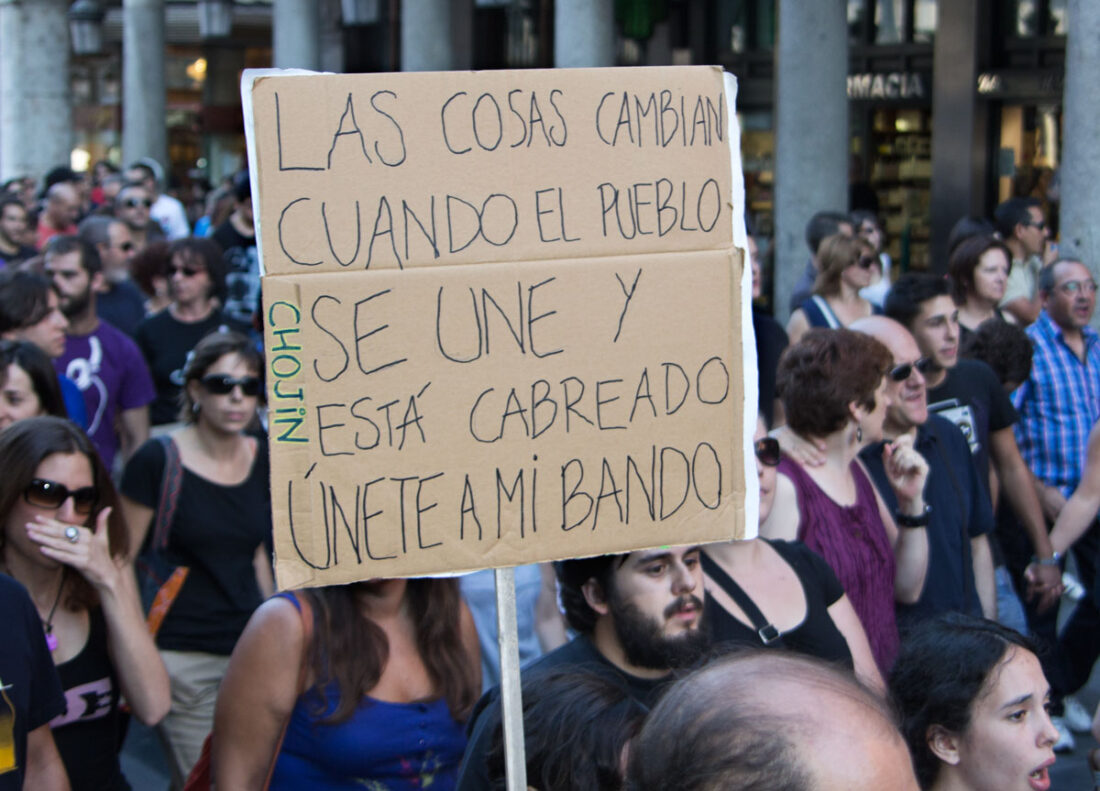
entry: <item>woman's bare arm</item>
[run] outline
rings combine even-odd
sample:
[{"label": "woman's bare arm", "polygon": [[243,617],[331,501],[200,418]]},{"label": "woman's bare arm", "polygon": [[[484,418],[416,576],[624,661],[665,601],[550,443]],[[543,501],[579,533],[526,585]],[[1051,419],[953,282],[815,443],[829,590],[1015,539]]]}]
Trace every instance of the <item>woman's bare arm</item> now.
[{"label": "woman's bare arm", "polygon": [[299,695],[298,682],[304,646],[304,635],[300,615],[294,604],[282,597],[269,599],[256,610],[238,641],[219,689],[214,721],[214,738],[212,742],[212,767],[216,787],[241,790],[262,789],[274,759],[277,741]]}]

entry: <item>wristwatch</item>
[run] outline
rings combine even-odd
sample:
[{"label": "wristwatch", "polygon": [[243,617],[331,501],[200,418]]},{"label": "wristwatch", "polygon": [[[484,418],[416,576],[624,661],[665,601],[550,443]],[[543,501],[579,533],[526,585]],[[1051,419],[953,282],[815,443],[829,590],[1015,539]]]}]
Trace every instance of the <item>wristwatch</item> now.
[{"label": "wristwatch", "polygon": [[927,527],[930,521],[930,515],[932,511],[931,506],[926,504],[922,513],[915,516],[908,515],[896,510],[895,515],[895,521],[899,527],[914,528]]}]

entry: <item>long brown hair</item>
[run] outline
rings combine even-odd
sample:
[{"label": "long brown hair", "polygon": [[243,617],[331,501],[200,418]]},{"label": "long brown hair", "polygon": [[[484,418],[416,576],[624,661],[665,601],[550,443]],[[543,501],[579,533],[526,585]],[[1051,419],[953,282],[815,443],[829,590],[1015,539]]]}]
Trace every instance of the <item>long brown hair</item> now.
[{"label": "long brown hair", "polygon": [[825,297],[838,295],[841,291],[841,278],[845,269],[858,263],[861,255],[873,254],[873,249],[865,240],[842,233],[836,233],[824,239],[819,247],[818,256],[821,267],[814,285],[814,293]]},{"label": "long brown hair", "polygon": [[[323,587],[297,593],[307,595],[314,610],[315,635],[310,650],[310,660],[316,679],[314,688],[321,700],[318,713],[325,711],[330,703],[324,687],[335,681],[338,689],[337,705],[332,713],[320,721],[326,724],[339,724],[349,719],[367,692],[377,685],[389,656],[388,640],[382,629],[361,615],[356,600],[356,585]],[[457,580],[425,578],[408,580],[405,596],[408,609],[415,625],[417,649],[438,696],[445,698],[452,717],[460,722],[465,720],[477,699],[481,674],[480,664],[471,661],[461,635],[461,601]]]},{"label": "long brown hair", "polygon": [[[3,552],[7,518],[27,485],[32,481],[41,462],[53,454],[80,453],[89,460],[98,497],[85,526],[94,527],[96,518],[104,508],[112,507],[108,523],[109,546],[113,556],[122,557],[127,554],[129,543],[116,492],[110,477],[85,433],[70,421],[58,417],[44,416],[19,420],[0,433],[0,464],[5,472],[0,479],[0,557]],[[70,610],[89,609],[99,602],[92,585],[79,574],[71,573],[67,575],[69,593],[65,604]]]}]

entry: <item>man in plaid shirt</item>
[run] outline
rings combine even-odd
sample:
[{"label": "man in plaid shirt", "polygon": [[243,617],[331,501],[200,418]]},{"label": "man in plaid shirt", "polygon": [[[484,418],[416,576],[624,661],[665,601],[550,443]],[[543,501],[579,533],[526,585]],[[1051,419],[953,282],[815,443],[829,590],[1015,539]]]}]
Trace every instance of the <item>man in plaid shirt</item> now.
[{"label": "man in plaid shirt", "polygon": [[[1045,518],[1052,524],[1081,479],[1084,464],[1088,433],[1100,416],[1100,338],[1089,325],[1095,306],[1097,285],[1088,268],[1078,261],[1060,260],[1041,270],[1038,283],[1043,307],[1036,322],[1027,331],[1035,350],[1030,378],[1012,396],[1020,417],[1015,429],[1021,454],[1033,473]],[[1054,713],[1060,715],[1061,696],[1071,694],[1087,682],[1093,664],[1100,652],[1100,616],[1093,590],[1089,590],[1058,640],[1053,616],[1031,625],[1038,634],[1050,641],[1057,640],[1060,648],[1045,666],[1055,697]],[[1094,589],[1100,532],[1095,522],[1073,548],[1081,583]]]}]

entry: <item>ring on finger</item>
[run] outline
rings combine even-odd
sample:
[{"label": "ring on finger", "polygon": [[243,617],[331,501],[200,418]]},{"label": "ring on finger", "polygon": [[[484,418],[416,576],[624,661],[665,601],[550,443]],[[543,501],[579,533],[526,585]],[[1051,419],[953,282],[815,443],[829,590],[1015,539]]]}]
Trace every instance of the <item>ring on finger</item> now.
[{"label": "ring on finger", "polygon": [[64,534],[65,538],[72,544],[78,543],[80,536],[79,529],[75,526],[69,526],[65,529]]}]

